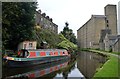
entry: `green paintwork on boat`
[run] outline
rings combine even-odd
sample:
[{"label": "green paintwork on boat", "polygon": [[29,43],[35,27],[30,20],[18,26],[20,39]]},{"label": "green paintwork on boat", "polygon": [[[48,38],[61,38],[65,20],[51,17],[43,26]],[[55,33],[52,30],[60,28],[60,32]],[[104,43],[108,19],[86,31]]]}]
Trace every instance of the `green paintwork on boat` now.
[{"label": "green paintwork on boat", "polygon": [[12,60],[17,61],[28,61],[37,60],[44,59],[44,60],[48,58],[56,59],[61,57],[65,57],[63,56],[43,56],[45,57],[41,57],[29,58],[22,58],[12,57],[8,57]]}]

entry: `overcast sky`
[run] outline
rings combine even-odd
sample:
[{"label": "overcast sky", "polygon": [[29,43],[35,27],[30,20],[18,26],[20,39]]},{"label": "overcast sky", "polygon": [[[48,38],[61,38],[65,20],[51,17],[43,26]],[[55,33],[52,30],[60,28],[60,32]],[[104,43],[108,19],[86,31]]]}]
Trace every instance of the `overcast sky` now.
[{"label": "overcast sky", "polygon": [[76,36],[77,34],[77,30],[91,18],[91,15],[104,15],[104,7],[108,4],[113,4],[118,5],[119,0],[38,0],[38,8],[41,9],[42,13],[44,12],[44,13],[51,18],[53,18],[53,22],[58,25],[58,32],[62,31],[65,25],[65,22],[68,22],[69,24],[69,28],[72,29]]}]

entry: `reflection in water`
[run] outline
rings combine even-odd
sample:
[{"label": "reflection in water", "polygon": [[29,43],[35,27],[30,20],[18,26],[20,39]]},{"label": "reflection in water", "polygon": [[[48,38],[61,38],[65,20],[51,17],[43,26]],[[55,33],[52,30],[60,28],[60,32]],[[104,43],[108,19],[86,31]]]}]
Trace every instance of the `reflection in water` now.
[{"label": "reflection in water", "polygon": [[77,61],[74,68],[70,73],[69,75],[68,73],[68,77],[80,77],[80,76],[84,77],[77,67]]},{"label": "reflection in water", "polygon": [[89,53],[87,52],[80,52],[80,53],[77,58],[77,66],[78,68],[81,72],[87,79],[91,79],[94,75],[96,71],[96,69],[101,65],[99,64],[103,64],[106,60],[106,57],[104,57],[100,55],[90,52]]},{"label": "reflection in water", "polygon": [[12,78],[10,79],[17,78],[25,79],[32,78],[36,78],[40,79],[38,78],[42,77],[42,79],[46,79],[46,77],[49,77],[49,79],[52,79],[58,76],[55,75],[62,74],[62,76],[64,79],[68,79],[69,75],[71,72],[72,71],[75,69],[75,63],[76,63],[75,59],[69,60],[71,59],[67,59],[65,60],[60,61],[44,64],[42,64],[37,66],[26,68],[11,68],[13,69],[9,68],[4,68],[3,71],[4,69],[3,73],[3,77],[6,78]]},{"label": "reflection in water", "polygon": [[61,74],[57,74],[56,77],[63,77],[65,79],[83,79],[84,77],[80,71],[79,71],[77,67],[77,63],[75,59],[74,59],[69,62],[67,67],[63,69]]},{"label": "reflection in water", "polygon": [[[8,76],[5,78],[21,78],[19,77],[26,78],[32,78],[41,77],[45,75],[53,72],[58,70],[67,66],[68,62],[68,59],[67,61],[63,60],[65,61],[60,61],[51,63],[43,64],[32,67],[27,68],[27,71],[26,68],[20,68],[6,69],[8,73],[9,72],[11,73],[5,74]],[[17,73],[14,72],[15,70],[16,72]],[[5,70],[4,71],[5,73]]]}]

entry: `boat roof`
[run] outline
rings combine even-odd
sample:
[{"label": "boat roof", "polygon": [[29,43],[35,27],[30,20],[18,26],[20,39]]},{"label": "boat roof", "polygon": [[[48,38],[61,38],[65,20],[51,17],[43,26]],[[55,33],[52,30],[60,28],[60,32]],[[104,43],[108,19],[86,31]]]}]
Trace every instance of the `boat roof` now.
[{"label": "boat roof", "polygon": [[68,50],[62,49],[28,49],[28,51],[66,51]]}]

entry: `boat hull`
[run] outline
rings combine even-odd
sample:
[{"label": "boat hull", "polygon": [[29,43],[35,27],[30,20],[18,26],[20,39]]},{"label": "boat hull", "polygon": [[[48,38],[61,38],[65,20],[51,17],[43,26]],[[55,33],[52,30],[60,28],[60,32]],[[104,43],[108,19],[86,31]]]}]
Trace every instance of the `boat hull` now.
[{"label": "boat hull", "polygon": [[[11,60],[7,60],[6,66],[9,67],[24,67],[36,65],[44,63],[48,63],[57,61],[69,58],[68,56],[57,56],[55,57],[47,57],[33,58],[26,58],[26,61],[21,61],[23,60],[19,61]],[[19,59],[20,59],[20,58],[19,57]],[[25,59],[24,58],[24,60],[25,60]]]}]

